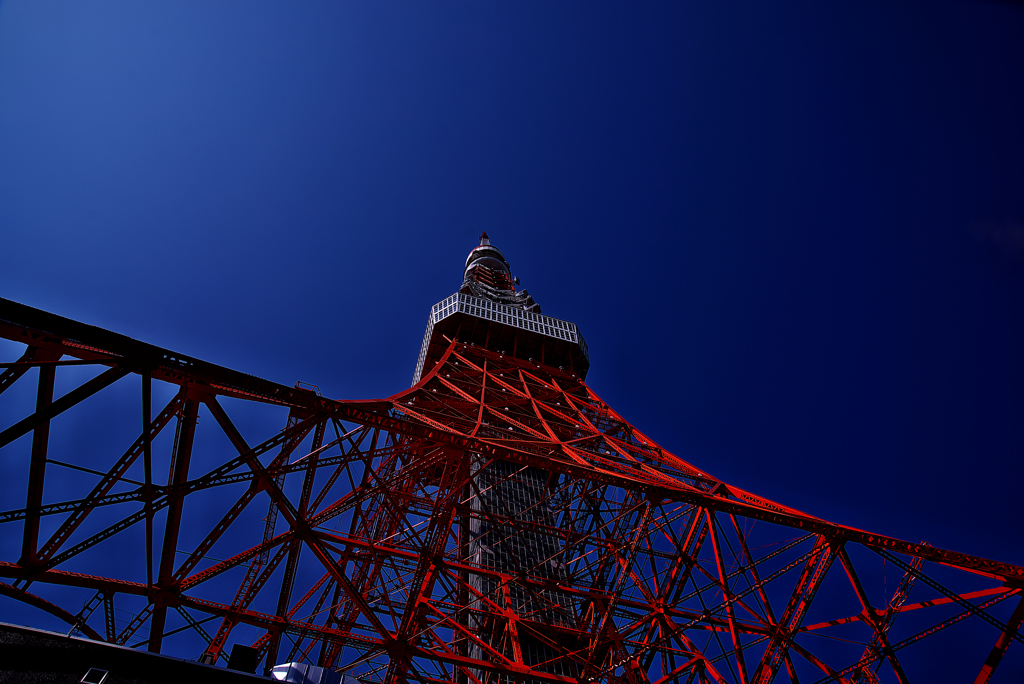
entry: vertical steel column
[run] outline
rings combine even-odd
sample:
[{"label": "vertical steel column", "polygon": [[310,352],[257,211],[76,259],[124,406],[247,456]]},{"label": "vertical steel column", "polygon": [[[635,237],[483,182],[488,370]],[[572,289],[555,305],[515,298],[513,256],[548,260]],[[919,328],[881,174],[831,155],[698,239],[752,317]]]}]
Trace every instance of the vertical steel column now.
[{"label": "vertical steel column", "polygon": [[114,612],[114,593],[105,593],[103,596],[105,624],[105,632],[108,643],[114,643],[117,636]]},{"label": "vertical steel column", "polygon": [[144,465],[144,479],[146,526],[146,552],[147,586],[152,588],[153,582],[153,542],[152,471],[152,441],[151,424],[152,382],[151,372],[147,371],[142,376],[142,430]]},{"label": "vertical steel column", "polygon": [[[470,523],[471,509],[467,503],[471,496],[470,481],[470,463],[474,456],[471,452],[466,452],[463,459],[465,463],[460,479],[464,484],[460,494],[461,500],[457,500],[455,505],[458,523],[458,541],[457,558],[462,567],[459,571],[459,582],[456,601],[457,608],[456,621],[464,630],[469,631],[469,615],[470,601],[468,585],[470,580],[469,573],[466,568],[470,559]],[[458,630],[453,630],[453,649],[458,656],[466,657],[470,654],[468,638]],[[467,667],[452,664],[453,680],[459,684],[468,684]],[[481,423],[478,417],[477,429]]]},{"label": "vertical steel column", "polygon": [[150,629],[149,650],[153,652],[159,652],[161,648],[173,570],[184,500],[183,493],[175,488],[187,480],[199,404],[198,399],[190,394],[183,403],[178,421],[168,480],[170,489],[168,510],[164,533],[157,585],[157,595],[151,598],[155,603]]},{"label": "vertical steel column", "polygon": [[[36,426],[33,433],[26,504],[26,508],[29,512],[25,522],[23,535],[22,554],[19,564],[24,567],[32,565],[36,562],[39,530],[39,509],[42,504],[42,499],[50,421],[46,419]],[[52,404],[56,366],[47,364],[40,366],[36,404],[36,414],[41,414]]]}]

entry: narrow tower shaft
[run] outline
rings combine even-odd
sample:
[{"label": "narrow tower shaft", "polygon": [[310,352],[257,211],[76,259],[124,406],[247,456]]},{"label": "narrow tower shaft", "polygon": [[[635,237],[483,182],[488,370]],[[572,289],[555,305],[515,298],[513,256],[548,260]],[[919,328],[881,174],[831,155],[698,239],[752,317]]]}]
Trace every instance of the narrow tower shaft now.
[{"label": "narrow tower shaft", "polygon": [[[466,258],[461,290],[432,308],[413,382],[414,386],[438,362],[454,340],[533,362],[537,367],[557,367],[584,378],[590,365],[586,345],[574,323],[541,314],[541,307],[525,289],[520,290],[503,253],[491,243],[486,231]],[[560,542],[557,495],[559,478],[546,469],[484,458],[479,453],[469,453],[470,475],[477,485],[462,492],[469,504],[460,517],[462,560],[504,573],[536,575],[554,584],[563,579],[562,546]],[[487,658],[487,646],[511,660],[520,659],[525,665],[554,675],[574,677],[579,674],[569,662],[558,658],[558,648],[572,650],[579,644],[566,643],[565,630],[577,622],[572,599],[558,590],[529,591],[518,585],[506,588],[485,574],[466,576],[472,595],[464,593],[460,601],[467,616],[464,623],[478,641],[457,637],[455,647],[461,654],[478,660]],[[485,602],[506,603],[509,610],[529,618],[530,629],[518,635],[518,654],[507,636],[507,628],[486,616]],[[512,678],[502,675],[495,680],[479,670],[475,673],[481,681],[511,684]],[[514,528],[493,523],[496,518],[517,521]]]}]

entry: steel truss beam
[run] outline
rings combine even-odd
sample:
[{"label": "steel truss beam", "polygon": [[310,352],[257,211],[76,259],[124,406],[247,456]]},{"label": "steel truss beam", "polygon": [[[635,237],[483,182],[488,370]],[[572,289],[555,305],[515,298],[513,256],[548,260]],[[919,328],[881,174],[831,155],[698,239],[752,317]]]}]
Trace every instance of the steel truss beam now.
[{"label": "steel truss beam", "polygon": [[[18,382],[36,382],[36,401],[9,425],[0,425],[0,456],[26,464],[25,507],[0,512],[5,539],[20,539],[20,555],[0,562],[0,595],[42,609],[92,638],[162,650],[184,648],[213,662],[233,639],[257,646],[267,668],[285,655],[341,670],[364,681],[481,684],[588,681],[630,684],[684,682],[913,681],[914,671],[906,655],[941,635],[989,630],[974,665],[978,682],[987,682],[1005,658],[1021,658],[1024,568],[838,525],[729,485],[664,449],[614,411],[572,373],[451,340],[441,359],[416,386],[381,401],[335,401],[307,389],[279,385],[0,299],[0,336],[27,345],[0,373],[0,393]],[[129,424],[142,415],[141,434],[121,452],[87,459],[75,450],[51,459],[56,427],[111,385],[138,377],[142,390]],[[98,365],[99,374],[54,400],[55,375],[82,366]],[[245,411],[258,404],[281,407],[280,421],[258,433]],[[46,496],[55,469],[86,484],[70,497]],[[54,587],[80,591],[87,609],[76,612],[45,597]],[[881,595],[881,559],[904,577],[891,595]],[[823,648],[819,634],[854,644],[848,654]],[[154,389],[169,385],[171,398],[153,418]],[[121,552],[146,557],[133,565],[104,562]],[[532,492],[521,506],[503,498],[525,488]],[[1011,614],[996,612],[1008,597],[1016,600]],[[173,420],[174,438],[162,432]]]}]

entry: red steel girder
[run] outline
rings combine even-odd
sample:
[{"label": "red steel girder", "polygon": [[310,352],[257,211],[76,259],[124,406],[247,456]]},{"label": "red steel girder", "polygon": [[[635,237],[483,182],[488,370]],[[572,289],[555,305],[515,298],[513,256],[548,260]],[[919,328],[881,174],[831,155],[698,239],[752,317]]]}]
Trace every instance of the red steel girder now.
[{"label": "red steel girder", "polygon": [[[0,299],[0,336],[26,344],[25,352],[0,373],[0,390],[39,374],[37,401],[27,417],[0,428],[4,457],[27,458],[26,507],[0,513],[0,530],[22,536],[25,554],[0,562],[0,575],[15,580],[1,592],[70,622],[76,616],[43,596],[54,584],[102,596],[104,629],[86,627],[91,638],[139,642],[157,651],[189,634],[204,636],[202,621],[213,618],[257,628],[255,641],[271,663],[280,638],[293,653],[374,681],[505,682],[590,680],[620,682],[795,680],[807,666],[831,682],[878,676],[867,667],[885,658],[895,682],[914,679],[899,652],[964,623],[994,630],[974,670],[985,682],[1021,638],[1022,604],[1004,621],[992,607],[1021,593],[1024,568],[838,525],[731,486],[659,446],[606,404],[573,373],[449,339],[442,359],[413,387],[381,401],[337,401],[249,376]],[[45,430],[130,374],[142,379],[142,435],[108,462],[60,462],[47,458]],[[135,523],[146,521],[146,554],[160,546],[159,562],[136,575],[88,572],[98,550],[115,548]],[[250,440],[233,417],[251,403],[283,407],[296,419],[284,430]],[[57,466],[93,477],[82,499],[47,501],[43,484]],[[875,609],[869,597],[878,556],[906,572],[887,609]],[[852,629],[874,647],[838,661],[806,637]],[[69,363],[108,368],[54,402],[46,388]],[[244,523],[250,501],[281,514],[281,526],[263,539]],[[831,606],[819,596],[843,593],[859,602],[860,614],[835,611],[804,626],[810,608]],[[526,486],[537,488],[521,509],[499,505],[489,489],[513,494]],[[153,384],[176,387],[176,395],[155,419],[151,417]],[[46,543],[37,549],[39,520],[64,514]],[[212,491],[218,499],[218,514],[196,520],[193,511]],[[175,416],[179,427],[170,454],[156,439]],[[928,618],[910,634],[895,617],[907,611]],[[235,599],[247,563],[269,558]],[[20,457],[13,439],[35,430],[33,445]],[[483,480],[481,474],[501,463],[514,464],[502,478]],[[136,614],[117,634],[113,607]],[[513,560],[506,569],[492,562],[498,549]],[[162,531],[152,527],[159,511],[167,511]],[[198,428],[200,408],[214,417]],[[485,526],[493,547],[478,540]],[[837,557],[844,571],[828,572]],[[271,613],[253,609],[269,601]],[[167,463],[166,481],[156,464]]]}]

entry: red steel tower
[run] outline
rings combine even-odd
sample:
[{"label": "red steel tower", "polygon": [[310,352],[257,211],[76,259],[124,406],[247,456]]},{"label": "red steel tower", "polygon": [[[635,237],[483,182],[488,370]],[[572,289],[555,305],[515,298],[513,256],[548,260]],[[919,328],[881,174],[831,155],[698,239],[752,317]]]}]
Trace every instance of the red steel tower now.
[{"label": "red steel tower", "polygon": [[[89,638],[219,662],[230,645],[250,646],[267,673],[275,663],[302,661],[339,671],[364,683],[489,684],[512,682],[667,684],[671,682],[908,682],[920,677],[921,662],[940,660],[951,680],[990,681],[1008,652],[1020,659],[1024,568],[835,524],[728,484],[656,444],[599,398],[585,381],[591,360],[576,325],[544,314],[485,235],[467,259],[461,290],[432,308],[411,387],[383,400],[333,401],[311,387],[280,385],[19,304],[0,299],[0,337],[25,345],[23,354],[0,367],[0,394],[35,376],[32,403],[0,426],[0,457],[23,465],[25,502],[9,501],[0,514],[0,594],[47,612]],[[56,396],[58,374],[70,388]]]}]

